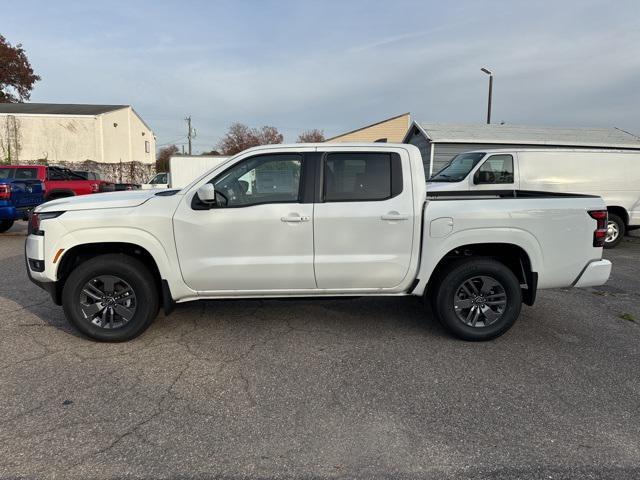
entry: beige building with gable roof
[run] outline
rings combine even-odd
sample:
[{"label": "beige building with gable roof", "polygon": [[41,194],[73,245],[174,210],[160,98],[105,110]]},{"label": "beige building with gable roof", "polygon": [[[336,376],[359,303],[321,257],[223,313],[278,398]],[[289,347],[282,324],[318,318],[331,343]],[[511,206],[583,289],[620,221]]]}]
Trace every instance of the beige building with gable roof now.
[{"label": "beige building with gable roof", "polygon": [[328,139],[325,142],[339,143],[348,142],[377,142],[400,143],[404,138],[411,124],[410,113],[407,112],[348,132]]}]

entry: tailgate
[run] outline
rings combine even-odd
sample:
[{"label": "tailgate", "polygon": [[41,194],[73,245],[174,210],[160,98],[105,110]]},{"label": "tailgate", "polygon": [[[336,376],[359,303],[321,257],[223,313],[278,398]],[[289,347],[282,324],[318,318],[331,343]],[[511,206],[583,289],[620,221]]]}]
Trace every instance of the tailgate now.
[{"label": "tailgate", "polygon": [[33,207],[43,203],[43,184],[38,180],[14,180],[11,184],[11,201],[15,207],[19,208],[22,207]]}]

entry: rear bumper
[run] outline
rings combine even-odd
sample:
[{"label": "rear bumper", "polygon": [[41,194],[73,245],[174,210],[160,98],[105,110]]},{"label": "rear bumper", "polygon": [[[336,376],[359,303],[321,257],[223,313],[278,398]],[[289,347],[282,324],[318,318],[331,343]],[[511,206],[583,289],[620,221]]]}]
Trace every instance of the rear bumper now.
[{"label": "rear bumper", "polygon": [[572,286],[579,288],[584,287],[589,287],[603,285],[608,279],[611,273],[612,265],[609,260],[597,260],[589,263],[578,277]]},{"label": "rear bumper", "polygon": [[28,218],[28,213],[30,209],[24,208],[19,209],[13,206],[0,206],[0,220],[22,220]]}]

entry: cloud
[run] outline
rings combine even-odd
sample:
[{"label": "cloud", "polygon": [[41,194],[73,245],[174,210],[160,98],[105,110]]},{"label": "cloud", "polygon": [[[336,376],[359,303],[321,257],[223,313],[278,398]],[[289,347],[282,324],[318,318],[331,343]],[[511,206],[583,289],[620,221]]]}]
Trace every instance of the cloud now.
[{"label": "cloud", "polygon": [[[634,2],[620,2],[611,10],[604,1],[553,3],[537,2],[459,3],[448,9],[436,2],[394,2],[394,8],[360,14],[366,4],[348,4],[338,16],[339,4],[325,3],[326,11],[315,10],[303,4],[290,4],[292,18],[268,15],[266,7],[256,13],[232,2],[217,10],[215,22],[207,21],[205,4],[195,17],[174,23],[170,5],[153,13],[153,22],[139,11],[109,24],[109,30],[77,31],[53,28],[44,16],[35,25],[14,23],[11,41],[22,41],[43,79],[34,92],[32,101],[131,103],[155,130],[160,144],[184,134],[184,117],[190,113],[199,132],[196,145],[203,148],[214,145],[232,121],[242,121],[254,126],[277,125],[291,142],[302,129],[321,128],[331,135],[409,110],[417,120],[446,122],[481,122],[485,114],[487,77],[478,70],[485,65],[495,72],[494,118],[512,123],[559,125],[614,125],[639,133],[637,86],[640,82],[640,34],[638,8]],[[123,12],[136,8],[120,6]],[[314,18],[314,22],[293,20]],[[95,10],[84,13],[95,17]]]}]

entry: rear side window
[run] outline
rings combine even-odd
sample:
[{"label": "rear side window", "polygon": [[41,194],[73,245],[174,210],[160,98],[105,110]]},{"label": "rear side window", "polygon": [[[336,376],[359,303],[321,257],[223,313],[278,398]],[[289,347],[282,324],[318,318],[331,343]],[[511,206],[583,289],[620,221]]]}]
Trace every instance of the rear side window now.
[{"label": "rear side window", "polygon": [[513,159],[512,155],[502,154],[490,156],[481,166],[476,173],[474,177],[474,184],[509,184],[514,182],[513,163]]},{"label": "rear side window", "polygon": [[33,168],[18,168],[15,172],[14,177],[15,179],[24,180],[33,180],[37,179],[37,169]]},{"label": "rear side window", "polygon": [[48,168],[47,170],[47,174],[48,180],[66,180],[69,178],[60,170],[52,168]]},{"label": "rear side window", "polygon": [[323,196],[325,202],[356,201],[374,201],[388,199],[400,193],[402,189],[402,176],[400,160],[398,154],[386,153],[329,153],[324,161],[323,184]]}]

